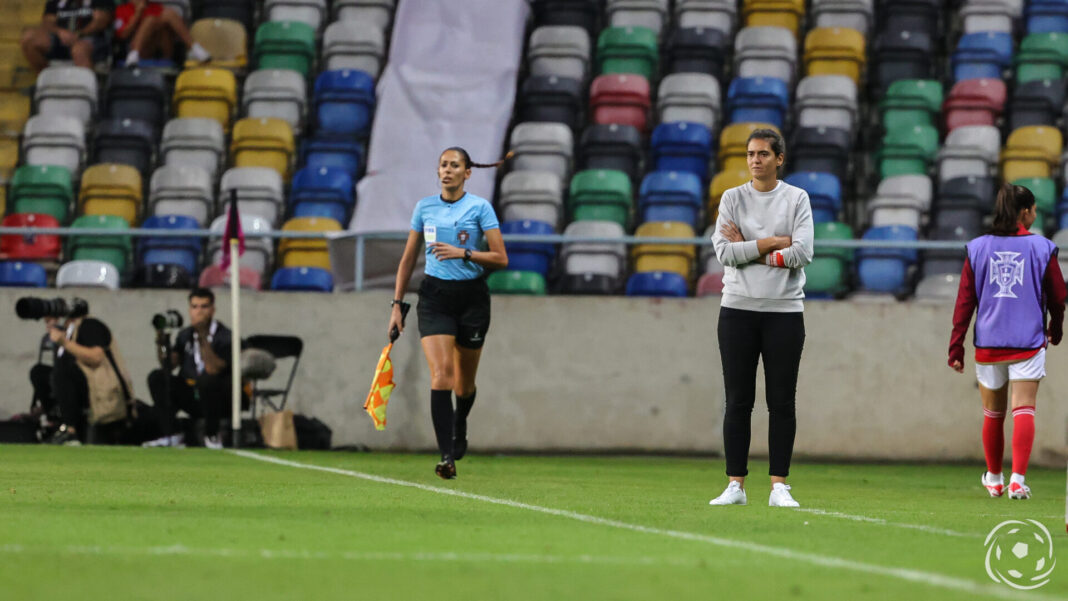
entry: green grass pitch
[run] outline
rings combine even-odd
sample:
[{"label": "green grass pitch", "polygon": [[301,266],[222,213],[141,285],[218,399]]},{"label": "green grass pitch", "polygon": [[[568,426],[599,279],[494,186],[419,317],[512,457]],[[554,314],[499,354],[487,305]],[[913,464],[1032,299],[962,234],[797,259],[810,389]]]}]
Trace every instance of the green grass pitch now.
[{"label": "green grass pitch", "polygon": [[[1065,471],[1032,469],[1027,477],[1035,496],[1028,502],[989,498],[979,484],[980,466],[795,464],[791,481],[803,511],[767,507],[766,462],[751,465],[748,506],[711,507],[706,503],[724,488],[723,461],[696,458],[520,456],[471,455],[458,463],[459,479],[445,482],[432,475],[435,459],[427,455],[255,452],[259,456],[335,469],[327,472],[262,461],[225,451],[88,447],[0,446],[0,598],[13,600],[371,600],[610,600],[883,599],[892,600],[1068,599],[1068,538],[1064,531]],[[989,579],[984,568],[984,538],[995,525],[1008,518],[1040,520],[1052,533],[1058,565],[1049,584],[1033,592],[1019,592]]]}]

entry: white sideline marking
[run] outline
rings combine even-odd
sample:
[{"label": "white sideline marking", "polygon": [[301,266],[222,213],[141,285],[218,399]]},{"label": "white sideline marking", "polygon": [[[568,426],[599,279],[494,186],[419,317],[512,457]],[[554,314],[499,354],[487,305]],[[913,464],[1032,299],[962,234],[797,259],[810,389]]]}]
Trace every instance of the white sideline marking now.
[{"label": "white sideline marking", "polygon": [[1064,598],[1038,594],[1034,591],[1027,591],[1026,597],[1006,587],[989,584],[980,584],[973,581],[941,574],[905,568],[895,568],[756,543],[728,539],[696,533],[645,526],[569,511],[439,487],[344,469],[297,462],[240,450],[229,450],[233,455],[278,465],[337,474],[379,483],[400,486],[546,514],[603,526],[738,549],[822,566],[884,576],[935,587],[1006,599],[1023,599],[1064,600]]},{"label": "white sideline marking", "polygon": [[885,519],[866,516],[849,514],[813,508],[798,508],[795,510],[822,516],[838,518],[878,525],[909,529],[930,533],[957,537],[980,538],[985,538],[983,534],[961,532],[948,529],[945,529],[922,525],[889,521]]}]

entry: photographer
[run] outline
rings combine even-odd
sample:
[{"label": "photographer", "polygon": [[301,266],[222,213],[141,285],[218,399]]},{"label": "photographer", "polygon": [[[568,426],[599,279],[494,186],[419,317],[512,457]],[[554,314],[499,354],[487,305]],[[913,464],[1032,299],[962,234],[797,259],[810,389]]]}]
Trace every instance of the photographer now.
[{"label": "photographer", "polygon": [[[157,328],[157,348],[162,369],[154,370],[147,378],[163,437],[150,442],[145,446],[178,446],[184,444],[184,436],[177,432],[175,414],[179,409],[184,411],[193,419],[204,422],[204,446],[217,449],[222,447],[219,431],[222,418],[230,413],[231,381],[230,360],[232,344],[231,331],[215,319],[214,294],[207,288],[196,288],[190,293],[188,310],[190,325],[178,333],[174,346],[170,348],[168,335],[165,328]],[[175,367],[180,368],[178,376],[172,373]]]}]

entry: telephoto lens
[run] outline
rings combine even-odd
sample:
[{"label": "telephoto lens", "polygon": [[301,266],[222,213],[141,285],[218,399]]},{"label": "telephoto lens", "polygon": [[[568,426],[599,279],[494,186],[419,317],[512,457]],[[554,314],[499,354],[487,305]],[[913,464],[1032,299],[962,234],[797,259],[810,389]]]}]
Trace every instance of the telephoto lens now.
[{"label": "telephoto lens", "polygon": [[155,314],[152,319],[152,324],[155,329],[160,330],[181,328],[183,324],[183,319],[181,314],[176,310],[171,309],[164,312]]},{"label": "telephoto lens", "polygon": [[16,305],[16,313],[19,318],[27,320],[36,320],[46,317],[65,317],[70,313],[70,309],[63,298],[45,299],[34,297],[24,297],[17,300]]}]

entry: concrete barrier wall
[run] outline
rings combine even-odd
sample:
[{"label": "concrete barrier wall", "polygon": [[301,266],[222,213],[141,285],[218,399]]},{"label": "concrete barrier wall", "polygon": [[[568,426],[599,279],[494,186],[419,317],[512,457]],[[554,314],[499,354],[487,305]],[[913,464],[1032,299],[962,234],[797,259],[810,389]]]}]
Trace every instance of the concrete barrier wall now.
[{"label": "concrete barrier wall", "polygon": [[[492,322],[478,379],[479,396],[470,421],[472,450],[722,452],[722,377],[716,339],[717,299],[542,298],[494,297]],[[981,408],[971,360],[964,376],[951,371],[945,363],[952,305],[901,303],[809,302],[806,307],[807,337],[798,388],[798,456],[858,459],[981,460]],[[387,430],[376,433],[361,407],[386,333],[389,293],[374,292],[359,294],[248,294],[243,297],[243,333],[285,333],[303,337],[306,347],[290,401],[293,410],[320,418],[334,429],[334,445],[361,444],[375,449],[427,450],[435,447],[429,412],[429,378],[418,340],[415,313],[393,352],[397,387],[389,407]],[[134,376],[137,396],[148,400],[146,376],[156,365],[150,315],[169,307],[185,311],[186,297],[182,291],[133,290],[120,292],[80,291],[96,315],[112,328]],[[35,358],[43,325],[15,318],[14,301],[29,290],[0,290],[0,377],[6,391],[0,398],[0,418],[26,410],[31,394],[27,373]],[[1068,453],[1068,374],[1064,368],[1068,350],[1054,347],[1048,355],[1048,377],[1040,386],[1035,461],[1062,466]],[[753,433],[753,455],[766,454],[767,413],[763,401],[763,374],[759,374]],[[221,293],[217,301],[219,319],[230,324],[229,297]]]}]

